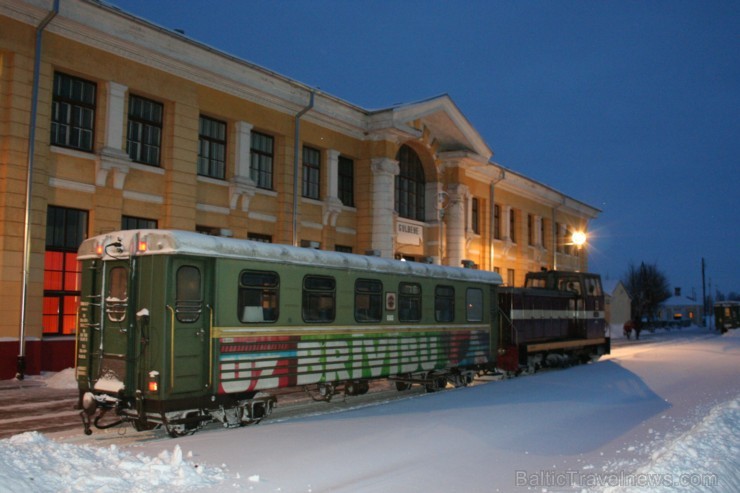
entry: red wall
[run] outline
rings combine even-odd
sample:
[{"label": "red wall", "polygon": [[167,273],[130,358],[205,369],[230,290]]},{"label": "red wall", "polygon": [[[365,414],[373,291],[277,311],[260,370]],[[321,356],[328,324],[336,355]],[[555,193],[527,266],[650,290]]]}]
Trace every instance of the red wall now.
[{"label": "red wall", "polygon": [[[60,371],[74,366],[74,356],[75,340],[66,338],[60,340],[26,341],[25,361],[26,361],[25,375],[37,375],[44,371]],[[0,380],[7,380],[15,377],[17,370],[17,365],[19,350],[19,341],[0,341]]]}]

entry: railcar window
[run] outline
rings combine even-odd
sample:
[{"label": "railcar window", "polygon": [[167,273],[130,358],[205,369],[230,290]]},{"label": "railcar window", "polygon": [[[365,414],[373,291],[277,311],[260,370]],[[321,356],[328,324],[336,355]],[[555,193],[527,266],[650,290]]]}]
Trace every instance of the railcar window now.
[{"label": "railcar window", "polygon": [[238,315],[241,323],[276,322],[279,315],[279,277],[277,273],[265,271],[243,271],[240,276],[238,300]]},{"label": "railcar window", "polygon": [[450,322],[454,321],[455,307],[455,296],[454,287],[448,286],[436,286],[435,291],[435,320],[441,322]]},{"label": "railcar window", "polygon": [[358,279],[355,283],[355,320],[358,322],[379,322],[382,317],[382,296],[383,286],[380,280]]},{"label": "railcar window", "polygon": [[110,270],[109,274],[110,280],[108,290],[108,294],[105,301],[106,312],[110,321],[117,322],[121,322],[125,320],[128,303],[127,285],[128,283],[128,273],[126,267],[115,267]]},{"label": "railcar window", "polygon": [[587,290],[587,294],[590,296],[602,296],[602,290],[601,286],[600,279],[596,277],[585,277],[585,282]]},{"label": "railcar window", "polygon": [[483,292],[481,289],[473,288],[468,288],[466,294],[466,307],[467,321],[472,322],[478,322],[483,320]]},{"label": "railcar window", "polygon": [[176,277],[176,288],[175,311],[177,320],[186,323],[192,323],[199,319],[202,309],[203,302],[202,297],[201,274],[199,269],[194,266],[183,266],[178,269]]},{"label": "railcar window", "polygon": [[303,284],[302,309],[302,314],[304,322],[324,323],[331,322],[335,320],[336,283],[334,278],[321,276],[305,276]]},{"label": "railcar window", "polygon": [[420,285],[415,283],[399,283],[399,299],[398,303],[399,315],[399,321],[406,322],[419,322],[421,319],[421,303],[422,299],[421,294],[422,293]]}]

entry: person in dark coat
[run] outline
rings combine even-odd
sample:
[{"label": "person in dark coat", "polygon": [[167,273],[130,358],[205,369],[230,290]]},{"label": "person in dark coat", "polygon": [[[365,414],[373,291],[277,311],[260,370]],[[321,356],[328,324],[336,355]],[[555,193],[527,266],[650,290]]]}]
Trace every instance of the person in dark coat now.
[{"label": "person in dark coat", "polygon": [[634,322],[631,320],[629,320],[624,323],[623,328],[623,332],[625,337],[629,340],[631,337],[632,332],[635,326]]}]

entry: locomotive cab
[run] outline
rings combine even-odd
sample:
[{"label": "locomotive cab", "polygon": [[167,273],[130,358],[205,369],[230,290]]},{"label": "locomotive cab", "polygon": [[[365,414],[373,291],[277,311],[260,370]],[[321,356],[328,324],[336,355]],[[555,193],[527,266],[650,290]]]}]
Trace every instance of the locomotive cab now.
[{"label": "locomotive cab", "polygon": [[586,361],[609,353],[610,341],[606,334],[606,325],[604,315],[604,298],[600,277],[596,274],[562,271],[545,271],[527,274],[524,288],[501,288],[499,295],[500,322],[503,350],[499,366],[508,371],[517,372],[523,369],[533,370],[541,366],[569,364],[575,361]]}]

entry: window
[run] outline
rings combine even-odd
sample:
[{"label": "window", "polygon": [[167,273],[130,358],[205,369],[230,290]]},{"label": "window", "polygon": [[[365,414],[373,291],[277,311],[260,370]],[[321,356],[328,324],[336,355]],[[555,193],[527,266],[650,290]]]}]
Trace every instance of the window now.
[{"label": "window", "polygon": [[435,319],[439,322],[450,322],[454,321],[455,305],[455,295],[454,288],[450,286],[437,286],[435,289]]},{"label": "window", "polygon": [[92,151],[94,138],[94,124],[96,105],[96,84],[79,78],[56,72],[55,71],[53,87],[51,125],[51,144],[86,151]]},{"label": "window", "polygon": [[267,235],[254,233],[248,233],[247,238],[248,239],[254,241],[266,243],[272,243],[272,237],[271,235]]},{"label": "window", "polygon": [[339,245],[335,245],[335,250],[336,252],[345,253],[351,253],[353,252],[353,248],[351,246]]},{"label": "window", "polygon": [[219,236],[222,228],[213,227],[202,225],[197,225],[196,223],[195,231],[198,233],[211,236]]},{"label": "window", "polygon": [[279,277],[277,273],[264,271],[243,271],[240,276],[238,303],[238,312],[239,320],[243,323],[276,322],[279,315]]},{"label": "window", "polygon": [[133,161],[155,166],[160,166],[161,141],[163,114],[163,104],[137,96],[131,95],[129,99],[128,127],[127,150],[129,156]]},{"label": "window", "polygon": [[496,204],[494,206],[494,239],[501,239],[501,224],[500,209],[500,205]]},{"label": "window", "polygon": [[562,236],[562,228],[560,223],[556,223],[556,251],[559,252],[563,252],[564,250],[564,242]]},{"label": "window", "polygon": [[514,209],[509,209],[509,236],[512,243],[517,243],[516,224],[516,215]]},{"label": "window", "polygon": [[474,234],[480,234],[480,221],[479,202],[478,198],[472,198],[471,211],[471,228]]},{"label": "window", "polygon": [[304,322],[322,322],[326,323],[334,321],[335,316],[336,283],[334,278],[321,276],[305,276],[303,284],[302,314]]},{"label": "window", "polygon": [[544,249],[546,249],[546,221],[543,217],[540,221],[540,246]]},{"label": "window", "polygon": [[203,301],[202,297],[201,276],[200,270],[196,267],[186,265],[179,268],[176,275],[176,290],[175,311],[177,320],[186,323],[191,323],[195,322],[200,318],[200,314],[202,310]]},{"label": "window", "polygon": [[421,320],[422,306],[421,286],[416,283],[399,283],[399,290],[398,306],[399,312],[399,321],[404,322],[418,322]]},{"label": "window", "polygon": [[303,184],[302,193],[303,197],[319,200],[320,196],[320,163],[321,155],[319,150],[307,147],[303,147],[303,175],[302,180]]},{"label": "window", "polygon": [[109,273],[109,282],[107,295],[105,301],[105,310],[109,320],[113,322],[123,322],[126,317],[126,312],[128,305],[128,270],[124,267],[113,267]]},{"label": "window", "polygon": [[355,283],[355,320],[358,322],[379,322],[382,317],[382,293],[383,289],[382,282],[377,280],[359,279]]},{"label": "window", "polygon": [[535,217],[531,214],[527,214],[527,227],[528,245],[535,245]]},{"label": "window", "polygon": [[507,269],[507,286],[514,287],[515,283],[515,270],[513,269]]},{"label": "window", "polygon": [[251,139],[250,164],[250,176],[258,188],[273,190],[273,184],[274,137],[257,132],[251,132]]},{"label": "window", "polygon": [[473,288],[468,288],[466,294],[466,311],[467,321],[472,322],[479,322],[483,320],[483,310],[484,306],[483,299],[483,292],[481,289]]},{"label": "window", "polygon": [[587,291],[587,295],[592,296],[603,296],[603,293],[601,285],[600,278],[594,277],[586,277],[585,282]]},{"label": "window", "polygon": [[353,160],[339,155],[338,162],[338,197],[344,206],[354,207],[354,165]]},{"label": "window", "polygon": [[157,229],[157,221],[149,219],[141,218],[130,216],[122,216],[122,230],[145,229]]},{"label": "window", "polygon": [[49,205],[47,211],[46,244],[44,267],[44,295],[42,313],[43,334],[74,334],[76,329],[76,318],[80,296],[81,268],[76,258],[78,247],[87,236],[88,212]]},{"label": "window", "polygon": [[415,151],[404,144],[399,150],[397,157],[399,164],[399,174],[395,179],[395,207],[400,216],[405,218],[422,221],[425,221],[425,188],[426,184],[423,167],[420,159]]},{"label": "window", "polygon": [[198,175],[220,179],[225,179],[226,137],[226,123],[203,116],[201,116],[199,122],[199,144],[198,167]]}]

